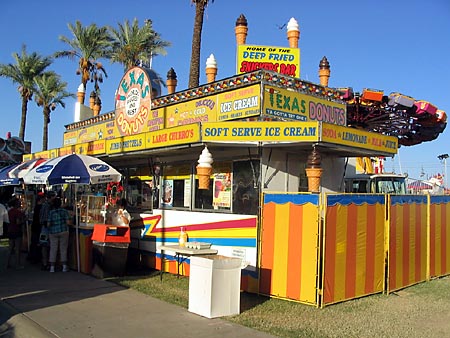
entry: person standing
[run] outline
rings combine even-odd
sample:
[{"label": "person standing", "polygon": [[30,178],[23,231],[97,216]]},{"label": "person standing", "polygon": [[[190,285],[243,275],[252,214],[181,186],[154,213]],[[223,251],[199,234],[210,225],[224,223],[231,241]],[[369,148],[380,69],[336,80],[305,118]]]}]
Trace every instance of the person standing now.
[{"label": "person standing", "polygon": [[35,264],[41,261],[41,252],[39,244],[39,240],[42,228],[40,220],[40,211],[45,200],[45,196],[41,193],[39,193],[36,198],[36,201],[33,212],[33,217],[31,227],[31,233],[30,250],[28,258],[31,263]]},{"label": "person standing", "polygon": [[9,222],[7,235],[9,240],[8,266],[12,267],[11,263],[11,259],[14,252],[15,260],[15,267],[18,269],[23,268],[20,257],[21,255],[21,249],[23,233],[25,226],[26,218],[25,214],[21,209],[21,202],[18,198],[14,198],[9,202],[10,208],[8,212]]},{"label": "person standing", "polygon": [[114,224],[112,225],[125,226],[129,226],[130,220],[131,220],[131,216],[127,210],[126,211],[127,204],[127,200],[124,198],[122,198],[117,201],[117,205],[116,205],[118,209],[115,217],[114,218]]},{"label": "person standing", "polygon": [[8,210],[7,209],[3,203],[3,195],[2,198],[0,200],[0,238],[6,237],[6,232],[9,222]]},{"label": "person standing", "polygon": [[[39,213],[39,220],[41,227],[41,232],[42,229],[47,230],[47,225],[48,215],[49,211],[53,208],[53,202],[56,197],[56,192],[49,190],[51,191],[47,191],[45,200],[43,203]],[[42,239],[44,240],[40,240],[39,244],[41,247],[42,270],[47,270],[49,261],[49,243],[47,238]],[[48,231],[45,231],[46,236]]]},{"label": "person standing", "polygon": [[50,249],[49,259],[50,267],[50,272],[55,272],[55,267],[58,250],[60,254],[60,261],[63,265],[63,272],[69,271],[67,263],[69,232],[69,228],[70,216],[68,211],[62,207],[62,199],[58,197],[54,199],[53,205],[53,209],[50,210],[48,214],[48,221],[47,223],[49,235]]}]

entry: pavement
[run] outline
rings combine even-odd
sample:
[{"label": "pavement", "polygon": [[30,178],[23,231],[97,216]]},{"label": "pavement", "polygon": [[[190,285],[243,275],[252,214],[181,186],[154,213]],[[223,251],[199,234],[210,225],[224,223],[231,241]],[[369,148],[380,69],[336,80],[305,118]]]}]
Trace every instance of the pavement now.
[{"label": "pavement", "polygon": [[88,337],[92,338],[99,337],[187,337],[205,338],[218,337],[273,337],[267,334],[217,318],[209,319],[190,312],[186,309],[157,299],[130,289],[125,288],[108,281],[74,271],[51,273],[47,271],[41,271],[40,266],[27,264],[23,270],[8,269],[0,273],[0,338],[21,337],[33,338],[54,337]]}]

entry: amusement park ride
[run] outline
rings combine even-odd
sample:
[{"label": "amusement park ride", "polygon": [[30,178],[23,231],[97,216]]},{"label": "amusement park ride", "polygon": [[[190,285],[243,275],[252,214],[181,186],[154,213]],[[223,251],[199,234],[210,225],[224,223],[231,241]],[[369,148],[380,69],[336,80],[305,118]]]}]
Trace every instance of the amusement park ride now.
[{"label": "amusement park ride", "polygon": [[443,132],[446,126],[446,122],[447,118],[446,113],[427,101],[419,100],[417,102],[414,98],[398,93],[392,93],[387,97],[381,90],[365,89],[361,93],[353,92],[352,88],[342,88],[343,98],[347,104],[347,120],[348,126],[358,128],[391,136],[398,136],[399,145],[410,146],[433,140],[437,138],[439,134]]}]

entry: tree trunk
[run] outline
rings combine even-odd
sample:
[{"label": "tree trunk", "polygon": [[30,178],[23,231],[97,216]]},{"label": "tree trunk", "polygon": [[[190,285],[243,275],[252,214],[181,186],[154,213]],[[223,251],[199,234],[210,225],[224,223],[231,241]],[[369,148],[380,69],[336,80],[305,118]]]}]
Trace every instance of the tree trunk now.
[{"label": "tree trunk", "polygon": [[200,60],[201,38],[205,8],[207,4],[207,1],[196,1],[196,9],[194,25],[192,44],[191,60],[190,67],[189,81],[188,88],[198,87],[199,83]]},{"label": "tree trunk", "polygon": [[24,142],[25,140],[25,131],[26,125],[27,111],[28,99],[27,95],[22,95],[22,111],[20,129],[19,134],[19,138],[21,138]]},{"label": "tree trunk", "polygon": [[50,111],[51,111],[49,107],[44,107],[43,112],[44,119],[43,128],[43,136],[42,151],[44,151],[48,150],[48,126],[50,118]]}]

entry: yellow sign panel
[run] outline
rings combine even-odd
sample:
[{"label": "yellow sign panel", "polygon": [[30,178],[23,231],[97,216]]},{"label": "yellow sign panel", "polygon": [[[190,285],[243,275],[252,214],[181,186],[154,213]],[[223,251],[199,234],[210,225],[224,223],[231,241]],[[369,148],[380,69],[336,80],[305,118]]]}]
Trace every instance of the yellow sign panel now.
[{"label": "yellow sign panel", "polygon": [[106,152],[106,141],[104,140],[99,140],[95,141],[88,142],[87,155],[94,155],[105,154]]},{"label": "yellow sign panel", "polygon": [[261,111],[261,86],[259,84],[236,89],[232,91],[220,93],[217,97],[217,105],[218,109],[217,114],[217,121],[224,121],[243,118],[260,115]]},{"label": "yellow sign panel", "polygon": [[67,146],[60,148],[59,147],[59,152],[60,156],[63,156],[73,154],[75,151],[75,146],[73,145],[69,145],[71,146]]},{"label": "yellow sign panel", "polygon": [[36,154],[23,154],[22,160],[25,161],[27,161],[33,159]]},{"label": "yellow sign panel", "polygon": [[200,141],[200,128],[199,124],[191,124],[189,125],[181,126],[152,132],[148,132],[145,134],[146,138],[146,148],[155,148],[175,145],[186,144],[192,143]]},{"label": "yellow sign panel", "polygon": [[312,96],[275,87],[266,85],[264,88],[264,101],[263,114],[288,121],[319,121],[346,126],[346,108],[345,104],[330,101]]},{"label": "yellow sign panel", "polygon": [[291,123],[281,122],[244,122],[204,123],[202,126],[202,141],[227,141],[231,142],[238,141],[287,142],[295,142],[306,141],[304,142],[318,141],[319,137],[319,128],[317,122],[303,123],[305,122],[295,122]]},{"label": "yellow sign panel", "polygon": [[201,122],[216,122],[217,100],[217,95],[214,95],[195,100],[185,102],[166,107],[166,128]]},{"label": "yellow sign panel", "polygon": [[326,142],[345,145],[349,146],[382,151],[387,153],[396,154],[398,147],[398,140],[396,137],[383,135],[382,134],[364,131],[352,128],[345,127],[324,123],[322,126],[322,130],[321,141]]},{"label": "yellow sign panel", "polygon": [[41,158],[48,159],[52,158],[50,156],[50,151],[47,150],[47,151],[36,152],[34,155],[35,155],[35,158]]},{"label": "yellow sign panel", "polygon": [[115,153],[127,152],[146,149],[145,133],[135,135],[120,137],[110,140],[106,140],[106,153],[110,154]]},{"label": "yellow sign panel", "polygon": [[88,126],[78,130],[74,131],[64,132],[64,146],[72,145],[94,141],[102,139],[109,139],[115,137],[114,132],[114,121],[108,121],[110,122],[99,123],[94,125]]},{"label": "yellow sign panel", "polygon": [[280,73],[286,75],[298,78],[300,77],[300,49],[296,48],[247,45],[239,45],[237,49],[237,72],[238,74],[264,69]]}]

